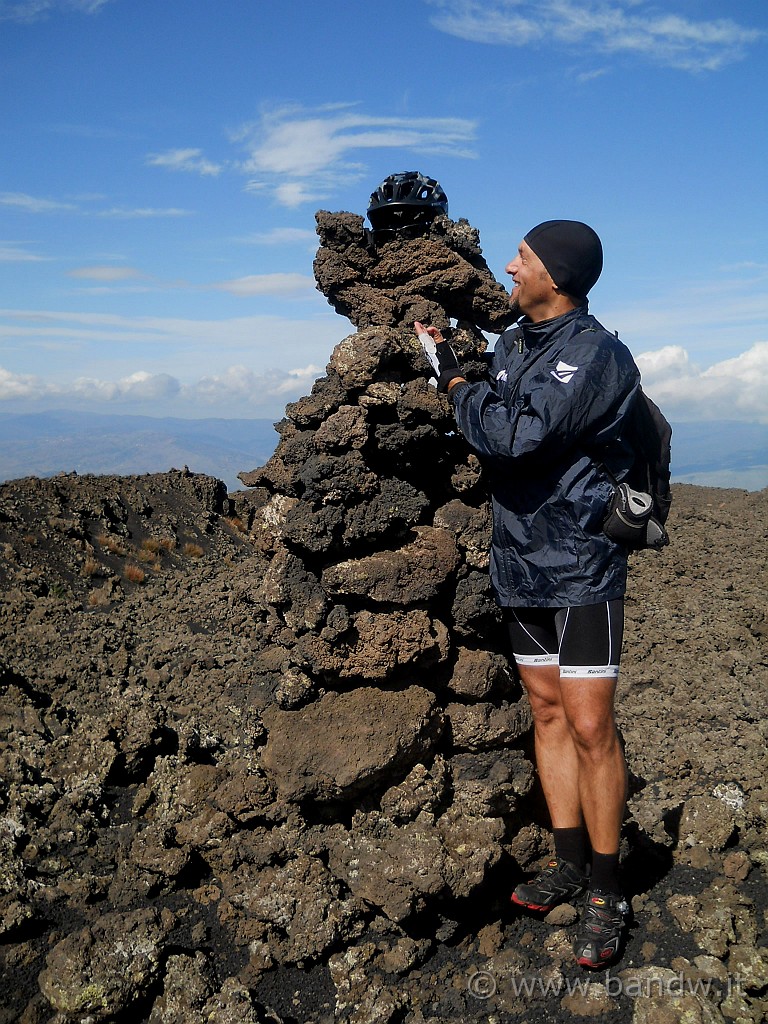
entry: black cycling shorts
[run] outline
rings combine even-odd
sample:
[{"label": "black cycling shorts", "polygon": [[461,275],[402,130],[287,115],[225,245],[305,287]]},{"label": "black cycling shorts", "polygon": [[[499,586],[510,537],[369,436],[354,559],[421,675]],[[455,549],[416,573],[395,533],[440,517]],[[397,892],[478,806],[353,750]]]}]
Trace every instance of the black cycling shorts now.
[{"label": "black cycling shorts", "polygon": [[506,608],[506,618],[515,662],[520,666],[559,665],[561,678],[568,677],[618,677],[622,643],[624,613],[623,598],[586,606],[554,608]]}]

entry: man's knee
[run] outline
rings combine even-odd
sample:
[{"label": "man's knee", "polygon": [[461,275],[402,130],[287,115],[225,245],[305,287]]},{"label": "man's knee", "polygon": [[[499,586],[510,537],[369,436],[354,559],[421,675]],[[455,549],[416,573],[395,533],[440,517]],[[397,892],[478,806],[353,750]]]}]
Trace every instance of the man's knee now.
[{"label": "man's knee", "polygon": [[534,725],[538,728],[545,728],[566,724],[565,710],[563,705],[558,678],[555,674],[550,678],[545,677],[536,679],[524,678],[521,673],[523,683],[531,709]]},{"label": "man's knee", "polygon": [[612,754],[618,745],[618,734],[614,717],[612,712],[582,711],[568,716],[568,723],[574,743],[578,750],[587,756],[597,758]]}]

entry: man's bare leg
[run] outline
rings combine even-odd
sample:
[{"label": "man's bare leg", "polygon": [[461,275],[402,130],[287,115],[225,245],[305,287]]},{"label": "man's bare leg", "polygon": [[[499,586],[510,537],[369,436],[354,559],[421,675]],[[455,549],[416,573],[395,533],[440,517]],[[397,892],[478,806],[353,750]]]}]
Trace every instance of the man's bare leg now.
[{"label": "man's bare leg", "polygon": [[580,965],[590,968],[598,968],[614,960],[619,954],[629,907],[622,897],[618,873],[620,833],[627,793],[627,769],[616,726],[614,711],[615,680],[611,678],[568,678],[561,681],[563,707],[570,726],[579,765],[579,784],[580,802],[592,844],[592,868],[588,895],[573,943],[574,956]]},{"label": "man's bare leg", "polygon": [[[592,871],[588,895],[573,948],[577,963],[594,969],[616,958],[625,928],[627,907],[618,890],[618,856],[621,826],[626,802],[627,776],[625,759],[619,741],[614,712],[615,678],[561,678],[558,666],[519,666],[520,676],[528,694],[534,718],[537,767],[554,828],[573,828],[585,822],[592,848]],[[556,860],[531,882],[517,885],[511,900],[529,908],[544,910],[583,891],[586,882],[575,875],[573,866]]]},{"label": "man's bare leg", "polygon": [[537,769],[554,828],[571,828],[586,824],[593,850],[603,854],[618,851],[627,790],[627,770],[615,723],[614,704],[616,680],[611,678],[560,678],[559,666],[518,666],[519,674],[528,695],[533,713]]},{"label": "man's bare leg", "polygon": [[571,730],[562,701],[559,666],[518,666],[519,675],[526,690],[533,715],[536,765],[553,827],[558,828],[580,827],[583,823],[579,779],[579,761]]},{"label": "man's bare leg", "polygon": [[555,856],[531,881],[518,884],[511,897],[513,902],[526,908],[543,911],[564,901],[576,898],[583,894],[587,886],[586,865],[588,842],[582,816],[579,783],[579,760],[569,724],[561,701],[559,667],[555,666],[519,666],[520,675],[528,694],[533,714],[537,769],[554,830]]},{"label": "man's bare leg", "polygon": [[569,726],[578,765],[578,784],[580,808],[588,830],[593,851],[608,854],[618,852],[627,794],[627,769],[616,726],[614,707],[616,680],[611,678],[567,678],[560,681],[560,689],[563,711]]}]

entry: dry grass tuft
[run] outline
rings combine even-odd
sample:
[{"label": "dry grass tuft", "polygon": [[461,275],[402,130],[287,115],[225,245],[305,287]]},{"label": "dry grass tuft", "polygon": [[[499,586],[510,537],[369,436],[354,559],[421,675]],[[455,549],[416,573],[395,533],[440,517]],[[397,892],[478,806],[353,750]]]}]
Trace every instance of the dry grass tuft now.
[{"label": "dry grass tuft", "polygon": [[125,573],[125,577],[131,582],[139,584],[143,583],[146,577],[146,573],[140,566],[132,564],[126,565]]},{"label": "dry grass tuft", "polygon": [[99,575],[102,568],[101,563],[96,559],[92,557],[87,557],[83,565],[81,572],[84,577],[91,577],[97,575]]},{"label": "dry grass tuft", "polygon": [[204,550],[200,545],[190,542],[184,544],[182,551],[184,555],[193,558],[199,558],[204,554]]},{"label": "dry grass tuft", "polygon": [[128,554],[128,548],[124,542],[118,538],[113,537],[107,534],[102,534],[96,540],[103,549],[113,554],[120,556],[124,556]]}]

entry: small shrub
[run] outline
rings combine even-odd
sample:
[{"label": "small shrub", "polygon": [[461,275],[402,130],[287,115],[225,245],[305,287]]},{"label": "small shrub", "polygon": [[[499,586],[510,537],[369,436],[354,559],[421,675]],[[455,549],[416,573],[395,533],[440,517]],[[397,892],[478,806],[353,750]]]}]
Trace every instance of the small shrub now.
[{"label": "small shrub", "polygon": [[161,549],[167,552],[170,552],[174,550],[176,546],[176,539],[171,536],[161,538],[158,542]]},{"label": "small shrub", "polygon": [[120,556],[124,556],[128,554],[128,549],[124,542],[119,539],[107,534],[98,536],[97,541],[102,548],[111,553]]},{"label": "small shrub", "polygon": [[204,549],[196,543],[188,542],[183,546],[183,554],[192,558],[200,558],[204,553]]},{"label": "small shrub", "polygon": [[246,533],[246,528],[245,524],[241,518],[236,516],[225,517],[225,522],[236,531],[240,533]]},{"label": "small shrub", "polygon": [[143,583],[146,577],[145,571],[139,565],[129,564],[125,570],[125,577],[131,582],[138,584]]},{"label": "small shrub", "polygon": [[102,567],[100,562],[96,559],[92,557],[87,557],[84,563],[81,571],[83,576],[87,577],[91,577],[99,574]]},{"label": "small shrub", "polygon": [[151,555],[154,555],[160,552],[161,548],[161,542],[155,538],[147,538],[141,542],[140,553]]}]

